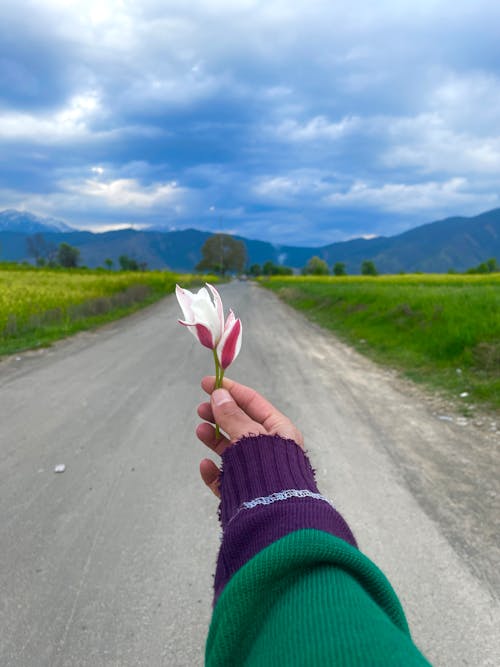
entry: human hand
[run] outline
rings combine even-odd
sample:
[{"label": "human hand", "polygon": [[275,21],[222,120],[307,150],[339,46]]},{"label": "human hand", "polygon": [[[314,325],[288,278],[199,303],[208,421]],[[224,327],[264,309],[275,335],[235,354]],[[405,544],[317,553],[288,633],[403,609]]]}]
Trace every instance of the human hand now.
[{"label": "human hand", "polygon": [[[197,437],[213,451],[220,455],[235,442],[245,436],[262,434],[279,435],[284,438],[293,440],[303,449],[303,436],[290,420],[253,389],[226,378],[223,381],[223,388],[214,391],[215,381],[214,376],[206,376],[202,379],[201,386],[210,396],[210,402],[201,403],[198,407],[198,415],[206,421],[196,428]],[[220,470],[211,459],[203,459],[200,464],[200,473],[203,480],[216,496],[220,497],[218,485]],[[219,425],[226,435],[221,434],[216,438],[214,423]]]}]

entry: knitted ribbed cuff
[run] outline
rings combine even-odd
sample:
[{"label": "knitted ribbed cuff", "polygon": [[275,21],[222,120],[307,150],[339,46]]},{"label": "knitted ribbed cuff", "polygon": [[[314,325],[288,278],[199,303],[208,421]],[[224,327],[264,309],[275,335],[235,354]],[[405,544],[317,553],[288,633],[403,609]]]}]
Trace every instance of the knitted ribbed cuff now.
[{"label": "knitted ribbed cuff", "polygon": [[287,440],[277,436],[258,435],[245,437],[227,449],[222,456],[222,471],[220,482],[222,501],[220,509],[220,518],[223,529],[244,503],[260,497],[264,497],[286,489],[305,489],[318,494],[313,470],[302,449],[292,440]]},{"label": "knitted ribbed cuff", "polygon": [[250,559],[267,546],[293,531],[308,528],[315,528],[340,537],[352,545],[357,546],[349,526],[328,500],[319,494],[310,463],[303,451],[294,441],[275,436],[259,435],[244,438],[226,450],[222,456],[223,466],[220,480],[221,502],[219,512],[223,533],[223,540],[219,553],[215,578],[215,602],[231,576]]}]

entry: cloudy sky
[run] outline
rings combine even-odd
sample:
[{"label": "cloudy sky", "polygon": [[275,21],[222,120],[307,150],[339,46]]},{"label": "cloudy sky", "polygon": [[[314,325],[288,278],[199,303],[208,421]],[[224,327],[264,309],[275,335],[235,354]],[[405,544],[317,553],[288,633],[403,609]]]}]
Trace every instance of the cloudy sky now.
[{"label": "cloudy sky", "polygon": [[387,235],[450,215],[471,215],[500,206],[500,2],[494,0],[71,0],[2,0],[0,4],[0,210],[11,207],[61,219],[75,227],[96,230],[132,225],[224,231],[279,243],[317,245],[358,236]]}]

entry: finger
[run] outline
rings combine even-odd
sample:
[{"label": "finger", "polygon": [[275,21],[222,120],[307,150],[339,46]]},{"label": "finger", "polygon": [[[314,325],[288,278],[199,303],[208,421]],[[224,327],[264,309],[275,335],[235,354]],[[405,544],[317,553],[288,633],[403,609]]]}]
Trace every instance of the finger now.
[{"label": "finger", "polygon": [[228,390],[224,389],[215,389],[211,395],[211,403],[213,415],[216,422],[228,435],[231,442],[235,442],[245,436],[250,435],[263,434],[267,433],[265,427],[253,420],[241,409]]},{"label": "finger", "polygon": [[[223,388],[227,389],[236,402],[251,419],[262,424],[273,415],[278,415],[286,421],[286,416],[279,412],[273,405],[257,392],[253,389],[228,378],[224,378],[223,383]],[[202,380],[201,386],[206,392],[210,394],[214,391],[215,381],[214,376],[205,376]]]},{"label": "finger", "polygon": [[[271,434],[279,434],[280,436],[294,440],[298,444],[303,448],[303,437],[301,433],[289,419],[256,391],[251,388],[231,380],[228,378],[224,378],[223,383],[223,387],[228,390],[236,402],[247,415],[253,420],[263,425],[264,429]],[[215,383],[215,376],[205,376],[202,380],[202,388],[208,393],[213,392]]]},{"label": "finger", "polygon": [[214,423],[214,419],[212,409],[210,403],[204,402],[206,403],[201,403],[198,407],[197,412],[200,418],[208,422]]},{"label": "finger", "polygon": [[220,498],[219,483],[219,479],[220,471],[213,461],[209,459],[203,459],[200,463],[200,473],[203,481],[212,491],[216,497]]},{"label": "finger", "polygon": [[203,423],[196,428],[196,435],[203,443],[220,456],[222,455],[226,448],[230,446],[230,441],[222,433],[218,438],[216,435],[215,428],[211,424]]}]

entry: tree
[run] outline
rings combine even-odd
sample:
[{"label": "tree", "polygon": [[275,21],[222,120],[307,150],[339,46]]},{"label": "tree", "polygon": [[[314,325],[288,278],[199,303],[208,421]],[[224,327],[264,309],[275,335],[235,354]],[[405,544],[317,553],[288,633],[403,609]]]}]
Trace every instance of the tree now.
[{"label": "tree", "polygon": [[336,262],[333,267],[333,272],[335,276],[343,276],[347,275],[346,266],[347,265],[343,262]]},{"label": "tree", "polygon": [[481,263],[477,266],[471,268],[466,271],[466,273],[471,274],[483,274],[497,272],[500,270],[500,266],[498,265],[497,258],[493,257]]},{"label": "tree", "polygon": [[111,258],[107,258],[104,260],[104,264],[108,270],[111,270],[113,266],[113,261]]},{"label": "tree", "polygon": [[249,275],[256,277],[260,276],[262,272],[261,266],[259,264],[255,263],[250,266],[248,271]]},{"label": "tree", "polygon": [[119,262],[121,270],[126,271],[139,271],[139,266],[136,260],[125,255],[121,255],[119,258]]},{"label": "tree", "polygon": [[326,261],[317,256],[312,256],[308,261],[306,265],[303,270],[303,275],[329,275],[329,269]]},{"label": "tree", "polygon": [[77,267],[80,257],[80,253],[79,249],[72,246],[67,243],[62,242],[59,246],[57,253],[57,261],[60,266],[67,268],[73,268]]},{"label": "tree", "polygon": [[364,260],[361,265],[361,271],[362,275],[375,276],[379,275],[375,265],[375,263],[371,260]]},{"label": "tree", "polygon": [[264,264],[262,268],[262,274],[267,276],[276,275],[293,275],[293,270],[289,267],[282,265],[278,264],[274,264],[272,261],[268,260]]},{"label": "tree", "polygon": [[496,258],[490,258],[486,263],[490,272],[497,272],[500,270],[500,266],[499,266]]},{"label": "tree", "polygon": [[38,233],[27,238],[26,241],[27,253],[35,259],[35,263],[39,266],[43,266],[48,263],[50,264],[54,263],[58,252],[55,244],[47,241],[41,233]]},{"label": "tree", "polygon": [[201,250],[202,258],[195,268],[200,271],[212,271],[220,273],[223,277],[227,271],[243,272],[247,259],[246,247],[244,243],[235,239],[231,236],[227,234],[216,234],[207,239]]}]

